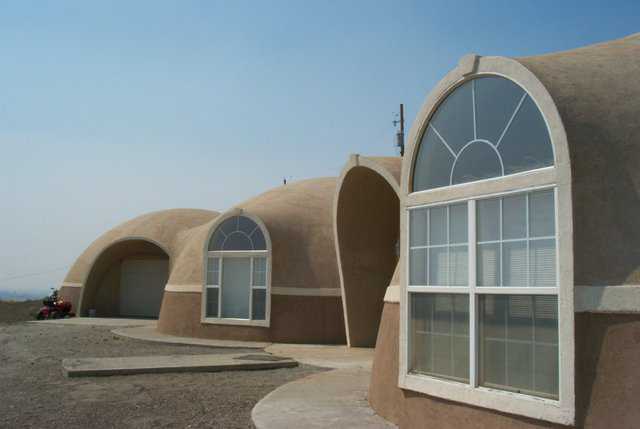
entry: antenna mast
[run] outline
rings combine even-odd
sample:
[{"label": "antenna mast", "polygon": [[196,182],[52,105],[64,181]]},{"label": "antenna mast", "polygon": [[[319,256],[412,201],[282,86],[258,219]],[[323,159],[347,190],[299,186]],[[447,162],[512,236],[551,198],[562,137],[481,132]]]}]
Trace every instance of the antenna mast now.
[{"label": "antenna mast", "polygon": [[394,120],[393,122],[394,126],[400,125],[399,131],[396,134],[396,145],[400,151],[400,156],[404,156],[404,105],[400,104],[399,120]]}]

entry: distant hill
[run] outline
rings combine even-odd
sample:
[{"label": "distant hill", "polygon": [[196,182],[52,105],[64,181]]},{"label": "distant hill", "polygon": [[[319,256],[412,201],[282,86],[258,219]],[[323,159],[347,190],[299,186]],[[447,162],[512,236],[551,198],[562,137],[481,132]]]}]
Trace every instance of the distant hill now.
[{"label": "distant hill", "polygon": [[0,290],[0,300],[7,301],[20,301],[39,300],[50,294],[49,290],[23,291],[16,291]]},{"label": "distant hill", "polygon": [[34,320],[39,309],[42,305],[42,302],[38,300],[16,302],[12,301],[9,302],[0,300],[0,324],[7,323],[17,323],[30,320]]}]

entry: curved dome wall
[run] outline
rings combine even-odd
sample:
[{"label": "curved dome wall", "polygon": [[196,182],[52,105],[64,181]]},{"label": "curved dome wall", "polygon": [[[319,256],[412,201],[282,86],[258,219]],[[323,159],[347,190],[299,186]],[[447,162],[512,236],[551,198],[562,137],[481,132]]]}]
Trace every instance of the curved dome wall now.
[{"label": "curved dome wall", "polygon": [[[174,270],[180,273],[194,273],[195,269],[187,267],[202,261],[186,259],[177,265],[176,261],[188,242],[191,235],[188,230],[216,218],[219,214],[213,211],[192,209],[174,209],[149,213],[135,218],[120,225],[105,233],[91,244],[76,260],[65,277],[60,292],[64,298],[72,302],[74,308],[79,309],[79,313],[85,315],[90,308],[97,310],[98,315],[112,316],[120,314],[117,307],[119,282],[118,268],[122,261],[129,258],[168,259],[169,269],[167,275],[175,277]],[[182,280],[189,281],[189,274],[181,274]]]},{"label": "curved dome wall", "polygon": [[375,347],[378,326],[382,312],[384,295],[397,263],[399,233],[399,181],[401,166],[401,159],[397,157],[366,157],[353,154],[339,177],[334,206],[334,223],[336,246],[339,266],[348,345],[358,347]]},{"label": "curved dome wall", "polygon": [[[192,276],[196,280],[190,284],[171,278],[171,288],[166,291],[158,325],[160,332],[174,335],[223,339],[309,343],[323,343],[344,344],[345,337],[339,281],[332,227],[332,204],[336,186],[336,178],[320,178],[291,183],[266,192],[239,205],[225,213],[221,217],[194,232],[199,237],[189,245],[184,258],[200,260],[200,271]],[[218,225],[227,217],[244,214],[260,220],[270,236],[271,246],[271,314],[268,327],[211,323],[203,320],[202,291],[204,287],[204,258],[209,239]]]},{"label": "curved dome wall", "polygon": [[[638,360],[633,348],[623,339],[640,335],[640,301],[636,298],[640,275],[640,216],[640,120],[640,88],[636,77],[640,72],[640,33],[623,39],[564,52],[525,58],[480,57],[468,56],[433,89],[415,123],[408,141],[407,153],[411,155],[414,144],[434,105],[458,82],[471,76],[496,73],[512,79],[532,94],[544,116],[554,145],[555,169],[538,173],[541,182],[555,181],[558,191],[557,201],[561,306],[559,311],[565,357],[562,384],[565,394],[562,405],[572,411],[551,415],[540,405],[523,413],[505,411],[510,402],[480,405],[459,401],[454,402],[397,387],[402,365],[401,307],[386,302],[380,327],[369,399],[376,412],[403,427],[417,427],[427,420],[435,426],[467,426],[471,420],[476,427],[557,427],[552,421],[561,422],[572,427],[601,427],[614,422],[622,427],[633,427],[640,416],[631,399],[640,393],[632,369]],[[409,155],[403,165],[401,206],[416,205],[419,200],[409,192],[412,167]],[[428,195],[434,202],[466,198],[466,186],[430,190]],[[517,188],[535,187],[526,173],[508,179]],[[485,195],[502,192],[499,180],[480,184]],[[404,270],[400,270],[400,285],[405,288]],[[401,229],[401,241],[406,240]]]}]

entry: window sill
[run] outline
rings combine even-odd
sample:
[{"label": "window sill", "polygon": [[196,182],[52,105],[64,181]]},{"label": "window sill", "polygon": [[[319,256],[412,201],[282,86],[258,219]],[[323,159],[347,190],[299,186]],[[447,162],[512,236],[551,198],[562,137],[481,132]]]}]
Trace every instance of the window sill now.
[{"label": "window sill", "polygon": [[227,325],[242,326],[249,326],[264,327],[269,328],[270,324],[268,320],[254,320],[242,319],[220,318],[205,318],[201,319],[201,324]]},{"label": "window sill", "polygon": [[550,422],[566,425],[573,425],[575,418],[574,404],[564,405],[559,401],[552,400],[511,392],[479,387],[473,388],[466,384],[415,374],[405,374],[399,376],[399,387],[405,389],[460,403]]}]

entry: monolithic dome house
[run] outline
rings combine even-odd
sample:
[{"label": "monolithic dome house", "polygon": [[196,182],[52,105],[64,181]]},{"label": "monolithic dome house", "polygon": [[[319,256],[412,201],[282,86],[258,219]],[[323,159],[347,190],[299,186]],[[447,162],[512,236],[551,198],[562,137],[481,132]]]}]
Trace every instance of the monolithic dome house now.
[{"label": "monolithic dome house", "polygon": [[388,292],[378,336],[369,400],[376,412],[403,427],[446,427],[521,428],[568,426],[598,428],[640,426],[638,367],[640,358],[640,144],[640,34],[619,40],[561,53],[523,58],[466,56],[429,94],[409,133],[400,186],[400,260],[396,278],[397,293]]},{"label": "monolithic dome house", "polygon": [[332,226],[332,207],[336,185],[336,178],[321,178],[287,184],[249,200],[222,214],[212,211],[179,209],[153,213],[136,218],[106,233],[89,246],[71,268],[61,288],[62,296],[72,301],[82,315],[159,318],[158,331],[172,335],[225,339],[288,342],[345,344],[345,336],[339,278]]},{"label": "monolithic dome house", "polygon": [[376,348],[369,395],[370,404],[378,414],[403,427],[463,428],[638,427],[640,420],[638,368],[640,359],[640,36],[636,36],[566,52],[526,58],[466,56],[429,94],[411,129],[404,158],[351,156],[338,178],[313,179],[278,187],[222,213],[200,210],[171,210],[140,216],[104,234],[80,256],[67,275],[61,294],[74,302],[82,315],[159,317],[158,330],[171,335],[243,340],[336,344]]}]

